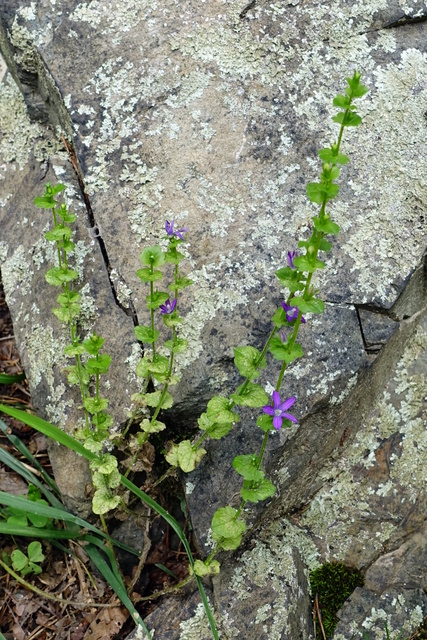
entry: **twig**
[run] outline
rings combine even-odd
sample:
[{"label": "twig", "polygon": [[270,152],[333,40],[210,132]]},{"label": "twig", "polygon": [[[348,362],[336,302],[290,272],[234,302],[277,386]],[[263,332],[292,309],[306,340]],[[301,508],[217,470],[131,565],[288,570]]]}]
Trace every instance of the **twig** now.
[{"label": "twig", "polygon": [[148,596],[138,596],[133,598],[134,604],[144,601],[148,601],[159,598],[159,597],[173,593],[178,591],[191,581],[194,577],[193,575],[189,575],[183,580],[178,584],[156,592]]},{"label": "twig", "polygon": [[326,637],[322,621],[322,618],[318,600],[318,596],[316,593],[314,604],[314,610],[320,625],[321,630],[323,638],[323,640],[326,640]]},{"label": "twig", "polygon": [[24,580],[2,561],[0,559],[0,566],[6,571],[18,582],[24,587],[42,597],[59,603],[63,605],[72,606],[79,608],[114,608],[118,606],[118,604],[110,604],[92,603],[78,602],[64,599],[45,592],[32,585]]}]

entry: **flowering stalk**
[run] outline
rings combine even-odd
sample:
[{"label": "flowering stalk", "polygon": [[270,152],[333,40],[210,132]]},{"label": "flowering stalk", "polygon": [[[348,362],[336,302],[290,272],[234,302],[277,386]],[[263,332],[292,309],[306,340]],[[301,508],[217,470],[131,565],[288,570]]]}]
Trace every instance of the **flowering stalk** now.
[{"label": "flowering stalk", "polygon": [[[300,325],[306,322],[303,313],[322,313],[325,305],[321,299],[315,297],[316,293],[311,284],[313,273],[326,265],[317,257],[320,251],[328,252],[332,245],[324,238],[329,234],[337,235],[339,228],[326,212],[326,204],[338,194],[339,186],[334,182],[341,172],[338,166],[348,163],[348,157],[340,153],[340,149],[344,128],[350,126],[358,126],[362,120],[355,112],[353,100],[364,95],[369,90],[360,83],[360,74],[355,72],[352,78],[347,78],[348,86],[344,95],[337,95],[332,104],[343,109],[333,120],[341,125],[337,142],[318,152],[323,162],[320,182],[307,184],[307,195],[311,201],[320,205],[319,215],[313,218],[314,227],[309,241],[300,241],[298,247],[305,249],[305,255],[298,255],[295,250],[287,253],[287,266],[276,272],[278,279],[290,292],[286,302],[282,302],[272,319],[275,325],[262,352],[258,352],[254,347],[243,347],[235,350],[235,362],[240,372],[247,379],[229,399],[217,397],[208,402],[207,412],[199,418],[199,425],[205,432],[197,442],[197,447],[206,436],[217,438],[228,433],[232,425],[230,421],[238,415],[231,411],[235,404],[263,408],[263,414],[258,418],[257,425],[265,432],[259,453],[234,457],[233,467],[244,479],[239,509],[235,509],[230,506],[218,509],[213,518],[211,528],[216,545],[206,562],[205,570],[209,571],[217,549],[230,550],[238,547],[246,527],[240,516],[247,501],[258,502],[274,495],[275,488],[262,472],[262,462],[270,433],[298,421],[286,411],[296,402],[294,396],[281,403],[279,392],[288,364],[303,355],[302,347],[296,341]],[[251,382],[264,366],[267,350],[278,360],[283,362],[273,394],[272,406],[262,402],[264,390]],[[286,341],[276,335],[281,327],[291,327],[292,331]],[[210,572],[217,572],[216,565]]]},{"label": "flowering stalk", "polygon": [[[134,328],[135,334],[140,342],[153,345],[151,353],[145,353],[137,366],[136,373],[142,380],[143,387],[141,392],[132,396],[132,400],[143,409],[146,415],[140,424],[141,432],[131,439],[131,447],[136,449],[127,473],[136,459],[141,447],[149,438],[149,434],[164,430],[166,425],[157,419],[161,410],[170,408],[174,402],[168,390],[171,385],[177,383],[179,378],[173,375],[174,355],[185,350],[188,342],[177,335],[177,327],[182,321],[177,308],[180,290],[192,284],[190,279],[180,274],[179,265],[185,256],[177,250],[179,245],[185,241],[184,235],[186,228],[178,230],[174,228],[174,220],[166,221],[165,228],[169,245],[165,253],[158,244],[142,251],[140,258],[144,267],[136,273],[143,283],[150,282],[150,294],[146,298],[147,306],[150,311],[150,326],[141,325]],[[164,325],[172,331],[172,338],[162,345],[171,352],[168,358],[156,351],[156,345],[161,333],[155,326],[155,311],[159,311]],[[162,280],[163,274],[160,269],[166,262],[174,265],[173,283],[168,286],[169,292],[154,289],[154,282]],[[151,380],[163,386],[152,392],[147,392]],[[152,414],[149,418],[147,407],[153,408]]]},{"label": "flowering stalk", "polygon": [[[56,243],[58,261],[58,265],[48,270],[45,276],[47,283],[62,288],[57,298],[59,306],[52,311],[62,323],[67,325],[70,331],[71,343],[65,347],[64,354],[68,357],[75,357],[76,365],[66,368],[68,381],[79,386],[82,399],[85,420],[84,427],[77,429],[75,435],[84,442],[85,448],[100,455],[102,465],[92,464],[93,482],[96,489],[92,504],[94,513],[101,515],[118,504],[119,498],[110,491],[117,486],[117,461],[111,455],[102,453],[103,442],[108,438],[108,430],[114,420],[107,412],[108,400],[100,397],[99,388],[99,374],[107,373],[111,360],[110,356],[99,352],[105,340],[94,334],[91,338],[82,341],[78,335],[77,324],[81,309],[81,294],[73,290],[73,283],[78,277],[78,273],[69,267],[68,254],[73,254],[75,246],[71,239],[72,232],[69,225],[76,220],[76,216],[68,211],[65,204],[59,204],[54,197],[66,188],[63,184],[51,185],[47,183],[43,196],[34,198],[34,204],[43,209],[51,209],[55,227],[45,234],[46,239]],[[90,397],[89,386],[92,379],[95,383],[95,397]],[[87,359],[83,365],[82,358],[84,354]]]}]

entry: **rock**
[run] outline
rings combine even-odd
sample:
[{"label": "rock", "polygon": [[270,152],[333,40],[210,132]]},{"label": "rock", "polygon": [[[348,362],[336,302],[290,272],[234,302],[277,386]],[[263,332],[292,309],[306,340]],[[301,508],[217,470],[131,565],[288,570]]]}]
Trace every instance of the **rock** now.
[{"label": "rock", "polygon": [[302,561],[298,550],[284,539],[272,537],[267,544],[254,539],[251,547],[233,559],[224,558],[219,576],[213,578],[215,601],[217,605],[217,615],[222,623],[221,627],[227,638],[239,638],[244,628],[246,640],[313,640],[313,629],[310,599],[305,565]]},{"label": "rock", "polygon": [[358,312],[365,344],[367,349],[374,352],[379,350],[388,340],[391,337],[398,326],[398,323],[387,315],[362,308]]},{"label": "rock", "polygon": [[[166,600],[151,614],[143,621],[155,638],[159,637],[162,640],[211,640],[212,636],[209,628],[209,624],[202,604],[200,600],[199,592],[181,597],[173,597]],[[126,640],[145,640],[146,635],[137,629],[127,636]],[[209,601],[211,598],[211,593],[207,589],[207,594]]]},{"label": "rock", "polygon": [[381,556],[370,566],[365,575],[365,587],[379,594],[389,589],[403,589],[408,590],[420,588],[425,590],[427,586],[427,522],[420,529],[408,537],[402,545],[395,550]]},{"label": "rock", "polygon": [[386,624],[390,638],[395,638],[403,629],[403,638],[413,633],[420,624],[427,613],[427,598],[422,589],[404,590],[391,590],[379,596],[364,588],[357,588],[338,613],[339,620],[332,640],[354,640],[362,638],[364,632],[369,640],[384,637]]},{"label": "rock", "polygon": [[[44,416],[71,430],[76,422],[78,399],[65,388],[60,351],[66,339],[51,312],[55,295],[44,282],[44,261],[51,255],[41,236],[47,220],[31,204],[46,179],[67,183],[67,197],[79,216],[76,234],[82,253],[81,271],[88,283],[86,332],[94,329],[94,307],[99,308],[98,332],[105,336],[116,368],[111,370],[109,395],[117,429],[126,421],[140,349],[133,337],[133,324],[146,322],[145,290],[136,276],[142,246],[162,239],[165,217],[187,228],[188,271],[196,285],[182,296],[183,335],[190,347],[177,361],[183,379],[177,388],[173,428],[191,428],[213,393],[229,394],[239,382],[233,363],[233,347],[250,342],[260,347],[270,330],[270,318],[282,296],[273,276],[300,239],[309,234],[309,220],[315,211],[305,197],[305,184],[318,176],[317,150],[337,136],[332,100],[356,65],[361,67],[372,92],[359,104],[364,126],[346,133],[343,150],[351,156],[351,163],[343,168],[339,201],[332,207],[332,217],[342,227],[316,285],[327,304],[325,315],[309,318],[301,337],[307,357],[290,368],[282,393],[297,396],[298,428],[276,435],[269,444],[265,470],[279,488],[275,499],[246,514],[251,529],[238,562],[244,563],[248,549],[264,549],[273,564],[274,532],[291,519],[304,542],[291,553],[294,581],[287,597],[302,589],[302,601],[290,600],[297,618],[307,606],[303,570],[310,566],[305,554],[315,541],[319,561],[336,556],[366,569],[425,525],[425,501],[423,484],[425,328],[420,316],[425,301],[424,214],[426,194],[424,137],[426,12],[395,3],[341,3],[330,20],[330,6],[295,1],[222,4],[172,0],[169,4],[121,0],[112,11],[110,2],[61,3],[3,0],[0,45],[11,73],[24,96],[28,116],[9,76],[0,88],[0,110],[4,132],[0,144],[2,186],[0,265],[17,338],[35,404]],[[261,446],[253,418],[245,415],[228,439],[208,444],[207,463],[185,480],[197,544],[206,553],[210,518],[215,508],[240,492],[229,463],[235,453]],[[87,467],[79,461],[65,467],[52,446],[52,466],[64,471],[60,486],[74,507],[88,508]],[[360,307],[378,310],[400,323],[394,332],[365,318],[361,321],[370,345],[383,345],[376,359],[363,342],[357,311]],[[281,567],[277,577],[267,579],[264,605],[267,633],[291,633],[275,623],[274,585],[282,585],[286,575]],[[256,616],[248,620],[244,597],[232,625],[242,637],[256,626]],[[234,564],[216,586],[223,625]],[[76,152],[80,183],[68,163],[60,132]],[[274,367],[262,380],[270,393],[275,383]],[[87,227],[101,229],[102,240],[89,238]],[[172,632],[182,635],[179,611]],[[293,613],[284,622],[297,634]],[[305,618],[299,628],[310,637],[309,623]],[[260,596],[254,572],[247,579]]]}]

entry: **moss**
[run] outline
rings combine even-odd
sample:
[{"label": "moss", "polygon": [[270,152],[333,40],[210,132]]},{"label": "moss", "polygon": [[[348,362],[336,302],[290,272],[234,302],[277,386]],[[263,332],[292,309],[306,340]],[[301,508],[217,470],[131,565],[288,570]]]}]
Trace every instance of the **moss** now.
[{"label": "moss", "polygon": [[[346,566],[344,563],[338,562],[324,564],[310,573],[310,583],[313,596],[317,596],[322,619],[322,623],[327,637],[331,637],[338,622],[336,615],[337,611],[342,607],[345,601],[357,587],[362,587],[364,583],[363,577],[359,570]],[[321,639],[322,635],[319,627],[317,637]]]}]

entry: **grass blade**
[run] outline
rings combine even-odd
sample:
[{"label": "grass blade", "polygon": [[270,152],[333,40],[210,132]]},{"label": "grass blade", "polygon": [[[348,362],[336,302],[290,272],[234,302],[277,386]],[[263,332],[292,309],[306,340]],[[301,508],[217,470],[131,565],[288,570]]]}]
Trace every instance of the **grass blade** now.
[{"label": "grass blade", "polygon": [[0,462],[1,462],[23,477],[27,482],[34,485],[42,492],[45,497],[53,506],[58,508],[62,507],[62,504],[56,496],[51,493],[39,479],[18,460],[12,455],[1,447],[0,448]]},{"label": "grass blade", "polygon": [[[103,538],[109,540],[115,545],[137,556],[140,554],[134,549],[112,538],[93,525],[79,517],[67,511],[63,508],[59,509],[53,507],[29,500],[21,496],[16,496],[0,491],[0,504],[15,508],[26,513],[32,513],[36,515],[45,516],[53,520],[60,520],[77,525],[81,529],[92,531]],[[21,535],[17,533],[14,535]]]},{"label": "grass blade", "polygon": [[[32,415],[20,410],[0,404],[0,411],[12,416],[37,430],[56,441],[90,460],[97,459],[96,455],[84,448],[82,444],[66,433],[58,428],[37,416]],[[155,501],[125,477],[121,475],[121,483],[129,489],[156,512],[163,517],[177,534],[183,545],[187,553],[191,567],[194,567],[194,561],[189,544],[183,531],[178,522],[164,509]],[[196,576],[197,584],[209,622],[214,639],[219,640],[212,612],[210,608],[204,588],[200,578]]]},{"label": "grass blade", "polygon": [[9,428],[0,418],[0,429],[9,440],[22,455],[27,459],[29,463],[39,471],[42,476],[44,481],[50,488],[53,492],[54,491],[59,497],[60,493],[58,488],[53,480],[38,461],[31,453],[23,442],[17,436],[8,433]]},{"label": "grass blade", "polygon": [[143,629],[148,639],[152,640],[152,637],[149,631],[145,625],[140,615],[132,603],[128,596],[124,585],[120,577],[113,571],[104,558],[97,547],[92,544],[90,544],[85,547],[85,551],[98,569],[102,574],[106,581],[113,589],[122,603],[127,609],[131,615],[135,623]]},{"label": "grass blade", "polygon": [[17,374],[8,374],[0,373],[0,384],[12,384],[18,382],[19,382],[25,379],[25,373]]},{"label": "grass blade", "polygon": [[51,539],[73,539],[85,534],[80,530],[60,529],[48,529],[26,526],[13,525],[3,521],[0,521],[0,534],[4,534],[14,536],[30,537],[34,538]]}]

